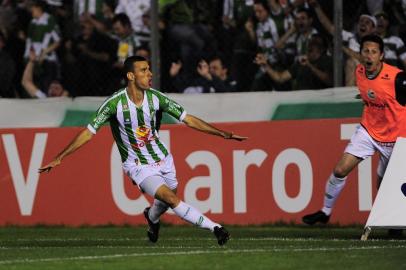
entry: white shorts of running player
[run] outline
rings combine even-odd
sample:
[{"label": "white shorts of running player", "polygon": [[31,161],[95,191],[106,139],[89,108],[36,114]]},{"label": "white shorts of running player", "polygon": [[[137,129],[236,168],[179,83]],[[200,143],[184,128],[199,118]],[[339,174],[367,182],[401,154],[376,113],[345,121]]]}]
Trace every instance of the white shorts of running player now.
[{"label": "white shorts of running player", "polygon": [[171,154],[170,154],[159,162],[153,164],[141,165],[137,165],[134,163],[127,162],[123,164],[123,168],[125,172],[138,186],[142,191],[152,196],[154,196],[157,189],[162,185],[166,185],[172,190],[176,189],[178,184],[176,177],[176,170],[174,165],[173,158]]},{"label": "white shorts of running player", "polygon": [[356,129],[355,133],[352,136],[350,143],[346,146],[345,152],[360,158],[365,159],[371,156],[376,152],[380,152],[380,158],[377,170],[378,177],[383,177],[393,150],[394,143],[382,143],[375,140],[370,136],[363,126],[359,125]]}]

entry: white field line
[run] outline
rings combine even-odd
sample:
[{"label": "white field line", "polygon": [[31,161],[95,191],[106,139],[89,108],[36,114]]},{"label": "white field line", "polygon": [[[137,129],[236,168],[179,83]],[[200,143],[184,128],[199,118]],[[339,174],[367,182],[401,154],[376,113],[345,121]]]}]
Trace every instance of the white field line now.
[{"label": "white field line", "polygon": [[341,248],[298,248],[294,249],[288,248],[280,249],[282,248],[260,249],[218,249],[218,248],[210,250],[183,251],[169,252],[138,253],[122,254],[118,254],[95,256],[84,256],[62,257],[35,259],[4,260],[0,261],[0,265],[23,263],[51,262],[58,261],[75,261],[88,260],[111,259],[121,258],[128,257],[141,257],[162,256],[185,255],[217,254],[228,254],[243,253],[247,254],[252,253],[259,253],[282,252],[324,252],[339,251],[362,250],[393,249],[406,248],[406,245],[399,245],[395,246],[379,246],[357,247],[353,246]]},{"label": "white field line", "polygon": [[[113,242],[128,241],[138,241],[147,240],[147,237],[126,237],[124,238],[22,238],[7,240],[0,240],[0,245],[2,241],[39,242],[63,242],[86,241],[109,241]],[[274,237],[233,237],[231,238],[240,241],[275,241],[310,242],[323,242],[327,241],[342,242],[359,242],[359,239],[346,239],[334,238],[328,239],[312,238]],[[163,237],[160,239],[167,241],[213,241],[213,239],[209,237]],[[383,241],[388,242],[406,242],[401,239],[371,239],[367,242],[379,242]]]}]

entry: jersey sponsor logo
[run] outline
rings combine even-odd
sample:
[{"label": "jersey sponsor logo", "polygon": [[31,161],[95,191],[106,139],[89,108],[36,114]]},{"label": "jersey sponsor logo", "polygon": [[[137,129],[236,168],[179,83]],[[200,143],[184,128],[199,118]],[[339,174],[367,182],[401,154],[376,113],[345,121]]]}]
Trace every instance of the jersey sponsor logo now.
[{"label": "jersey sponsor logo", "polygon": [[124,104],[122,105],[123,111],[128,111],[129,109],[128,105],[126,104]]},{"label": "jersey sponsor logo", "polygon": [[110,109],[109,107],[105,107],[103,110],[98,116],[95,121],[95,126],[99,126],[105,122],[108,117],[108,112],[109,114]]},{"label": "jersey sponsor logo", "polygon": [[176,112],[177,114],[181,114],[181,106],[176,103],[172,102],[170,103],[169,104],[169,111]]},{"label": "jersey sponsor logo", "polygon": [[150,128],[144,125],[142,126],[137,127],[135,134],[136,134],[137,138],[138,139],[144,142],[148,142],[152,140],[152,133]]},{"label": "jersey sponsor logo", "polygon": [[369,101],[365,102],[366,105],[370,107],[372,107],[378,109],[384,109],[389,108],[389,105],[387,104],[380,104],[372,102],[367,102]]},{"label": "jersey sponsor logo", "polygon": [[375,99],[375,94],[373,90],[371,89],[370,88],[367,92],[367,96],[371,99]]}]

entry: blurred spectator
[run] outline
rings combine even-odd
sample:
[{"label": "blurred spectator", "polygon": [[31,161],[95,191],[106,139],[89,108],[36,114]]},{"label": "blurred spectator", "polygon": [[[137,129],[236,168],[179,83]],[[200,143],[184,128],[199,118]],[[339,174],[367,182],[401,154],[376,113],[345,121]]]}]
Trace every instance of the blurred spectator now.
[{"label": "blurred spectator", "polygon": [[96,29],[96,30],[100,32],[100,33],[111,34],[113,33],[113,20],[115,16],[114,10],[116,5],[114,0],[102,0],[101,5],[101,9],[102,15],[98,17],[95,15],[91,13],[87,12],[82,13],[80,16],[87,20],[91,22]]},{"label": "blurred spectator", "polygon": [[137,32],[141,30],[144,24],[143,25],[142,17],[150,8],[150,0],[119,0],[115,12],[117,14],[121,13],[125,13],[130,19],[132,26],[133,30]]},{"label": "blurred spectator", "polygon": [[117,42],[104,34],[99,33],[91,22],[83,18],[81,24],[81,32],[78,38],[74,40],[69,40],[65,42],[65,49],[64,56],[65,70],[64,77],[67,81],[69,87],[73,85],[71,92],[73,96],[103,96],[111,94],[112,89],[116,89],[115,82],[111,76],[113,64],[115,62],[117,50]]},{"label": "blurred spectator", "polygon": [[374,14],[378,13],[378,12],[383,10],[385,0],[365,0],[369,15],[370,14]]},{"label": "blurred spectator", "polygon": [[209,64],[209,70],[211,75],[216,78],[220,80],[221,84],[220,84],[216,87],[215,88],[216,92],[235,92],[237,88],[237,82],[228,74],[228,70],[227,65],[223,57],[219,55],[218,55],[211,58]]},{"label": "blurred spectator", "polygon": [[357,28],[357,32],[355,36],[349,40],[348,49],[344,47],[344,52],[351,57],[346,60],[345,67],[345,81],[346,79],[345,86],[352,86],[356,85],[356,81],[355,74],[356,67],[360,62],[360,42],[361,38],[365,36],[370,34],[375,33],[377,25],[377,21],[375,17],[366,14],[362,14],[359,18]]},{"label": "blurred spectator", "polygon": [[401,69],[406,68],[406,48],[403,41],[398,37],[389,33],[389,19],[387,13],[382,11],[375,14],[377,21],[376,33],[383,39],[384,45],[384,56],[385,62],[391,65],[396,66]]},{"label": "blurred spectator", "polygon": [[293,81],[292,85],[294,90],[309,89],[323,89],[332,86],[333,70],[333,65],[332,58],[326,54],[327,48],[326,43],[321,35],[314,35],[309,42],[306,56],[301,56],[298,60],[290,69],[282,71],[276,71],[266,60],[263,54],[258,54],[255,61],[264,68],[269,76],[274,80],[280,82],[291,80]]},{"label": "blurred spectator", "polygon": [[[343,50],[348,57],[345,62],[345,86],[351,86],[355,85],[355,70],[356,66],[359,62],[360,54],[359,55],[360,47],[359,42],[363,36],[374,33],[376,31],[377,21],[375,17],[366,14],[362,14],[359,18],[356,29],[356,34],[343,30],[342,33],[343,46]],[[317,0],[309,0],[309,3],[313,6],[318,17],[321,23],[326,30],[332,35],[334,35],[335,28],[334,25],[321,8]]]},{"label": "blurred spectator", "polygon": [[151,56],[150,50],[148,46],[142,45],[141,46],[136,48],[135,51],[134,55],[139,56],[141,56],[145,58],[149,62],[150,62]]},{"label": "blurred spectator", "polygon": [[76,28],[75,22],[73,19],[72,0],[67,1],[59,0],[47,0],[48,6],[47,11],[55,18],[58,25],[60,29],[62,39],[72,37],[75,33]]},{"label": "blurred spectator", "polygon": [[269,0],[269,4],[271,12],[270,15],[271,17],[274,21],[276,25],[277,30],[279,37],[283,36],[291,27],[294,23],[294,20],[290,13],[286,10],[287,6],[283,7],[278,0]]},{"label": "blurred spectator", "polygon": [[149,46],[150,44],[151,36],[150,17],[150,11],[148,10],[147,12],[142,15],[142,24],[140,28],[136,31],[136,34],[139,39],[139,40],[143,46]]},{"label": "blurred spectator", "polygon": [[68,91],[63,88],[63,86],[59,80],[53,80],[50,84],[47,91],[42,90],[35,85],[33,76],[36,57],[34,51],[31,51],[29,57],[26,67],[23,74],[22,80],[21,82],[25,90],[26,90],[30,97],[35,98],[57,97],[62,96],[69,96]]},{"label": "blurred spectator", "polygon": [[261,53],[265,54],[268,58],[268,61],[272,64],[276,63],[278,59],[277,53],[275,47],[275,45],[279,39],[279,33],[278,33],[275,21],[270,17],[270,8],[266,0],[255,0],[254,5],[254,9],[255,17],[258,22],[255,29],[256,33],[258,46]]},{"label": "blurred spectator", "polygon": [[[278,50],[279,33],[275,22],[270,15],[271,11],[267,1],[265,0],[254,0],[254,9],[255,17],[258,22],[255,30],[259,52],[265,56],[270,64],[274,66],[282,69],[287,67],[282,67],[284,60],[284,54],[282,50]],[[265,70],[260,69],[256,76],[252,86],[253,91],[282,90],[286,90],[290,89],[290,85],[285,83],[285,84],[273,81],[272,78],[265,74]]]},{"label": "blurred spectator", "polygon": [[113,20],[113,28],[115,36],[118,41],[118,46],[116,56],[116,61],[113,66],[114,70],[113,75],[118,84],[122,86],[126,85],[126,81],[124,79],[124,69],[123,71],[124,64],[124,60],[128,57],[134,55],[135,49],[141,45],[140,41],[134,32],[132,28],[131,23],[128,16],[124,13],[120,13],[115,16]]},{"label": "blurred spectator", "polygon": [[74,0],[74,6],[73,8],[74,18],[76,22],[79,22],[81,17],[83,14],[87,14],[92,15],[95,19],[100,20],[104,19],[103,18],[103,0]]},{"label": "blurred spectator", "polygon": [[387,0],[387,5],[390,7],[385,11],[389,11],[389,18],[391,23],[391,27],[394,31],[394,33],[400,37],[403,41],[405,44],[406,42],[406,0]]},{"label": "blurred spectator", "polygon": [[295,18],[295,25],[288,31],[285,34],[281,39],[279,46],[282,46],[291,40],[294,40],[296,45],[296,58],[298,59],[302,56],[307,54],[308,44],[313,35],[317,34],[319,32],[312,26],[313,22],[313,16],[309,9],[301,8],[296,11]]},{"label": "blurred spectator", "polygon": [[6,44],[6,40],[4,35],[0,31],[0,97],[7,98],[11,98],[16,96],[14,87],[13,82],[15,75],[15,64],[12,58],[9,53],[5,50]]},{"label": "blurred spectator", "polygon": [[172,63],[170,74],[173,79],[173,84],[178,92],[189,93],[204,93],[227,92],[231,92],[235,91],[236,87],[236,82],[230,78],[227,73],[227,69],[223,63],[220,56],[214,56],[209,62],[208,64],[206,60],[200,60],[197,66],[197,76],[191,79],[184,77],[180,71],[182,68],[182,63],[180,62]]},{"label": "blurred spectator", "polygon": [[116,36],[118,40],[117,61],[115,66],[121,68],[123,67],[124,60],[128,57],[134,55],[134,51],[136,47],[140,47],[141,43],[139,39],[136,35],[132,28],[130,20],[128,16],[124,13],[120,13],[115,16],[113,20],[113,29]]},{"label": "blurred spectator", "polygon": [[220,81],[210,73],[210,69],[208,64],[205,60],[201,60],[198,64],[197,69],[199,76],[197,77],[190,83],[188,85],[183,91],[183,93],[192,94],[208,93],[212,93],[216,92],[215,86],[213,85]]},{"label": "blurred spectator", "polygon": [[59,76],[59,69],[57,55],[55,51],[60,46],[60,37],[59,28],[54,17],[46,12],[45,11],[46,3],[40,0],[37,0],[32,3],[31,11],[33,19],[31,21],[28,30],[25,49],[25,59],[28,59],[30,51],[33,50],[39,62],[39,66],[36,66],[35,74],[39,79],[39,84],[41,88],[46,89],[52,80]]},{"label": "blurred spectator", "polygon": [[[194,17],[194,13],[193,6],[200,6],[201,1],[176,0],[176,2],[166,5],[162,15],[163,19],[164,29],[163,34],[165,42],[163,42],[161,50],[169,53],[163,55],[163,70],[169,70],[172,62],[179,60],[182,64],[181,77],[185,78],[184,81],[191,81],[196,75],[196,66],[198,62],[206,52],[205,49],[216,51],[216,44],[212,44],[214,39],[207,24],[203,23],[206,18],[202,15]],[[204,13],[208,13],[207,9]]]},{"label": "blurred spectator", "polygon": [[253,12],[253,8],[254,0],[247,0],[243,1],[235,0],[223,0],[223,7],[222,20],[224,28],[232,28],[243,29],[244,25],[248,18],[252,16]]},{"label": "blurred spectator", "polygon": [[17,18],[14,12],[14,8],[13,4],[11,0],[3,0],[2,2],[1,0],[0,11],[0,32],[2,32],[7,39],[8,34],[12,31],[13,27],[17,20]]}]

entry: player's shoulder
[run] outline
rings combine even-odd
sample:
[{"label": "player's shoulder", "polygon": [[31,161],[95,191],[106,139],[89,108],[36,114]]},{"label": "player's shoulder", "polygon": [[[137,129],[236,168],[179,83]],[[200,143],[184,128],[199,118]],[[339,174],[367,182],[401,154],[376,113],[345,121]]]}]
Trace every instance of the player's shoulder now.
[{"label": "player's shoulder", "polygon": [[147,93],[149,93],[155,96],[160,99],[170,99],[166,94],[161,92],[160,90],[152,88],[146,89]]},{"label": "player's shoulder", "polygon": [[152,88],[147,89],[146,91],[156,95],[166,95],[160,91],[160,90]]},{"label": "player's shoulder", "polygon": [[121,99],[123,95],[125,95],[126,88],[123,88],[115,92],[111,95],[105,99],[102,105],[102,107],[107,105],[108,106],[113,106],[117,105],[117,104]]},{"label": "player's shoulder", "polygon": [[384,65],[384,70],[386,73],[390,73],[394,75],[395,77],[398,73],[402,72],[402,70],[395,66],[390,65],[386,63],[382,64]]}]

